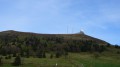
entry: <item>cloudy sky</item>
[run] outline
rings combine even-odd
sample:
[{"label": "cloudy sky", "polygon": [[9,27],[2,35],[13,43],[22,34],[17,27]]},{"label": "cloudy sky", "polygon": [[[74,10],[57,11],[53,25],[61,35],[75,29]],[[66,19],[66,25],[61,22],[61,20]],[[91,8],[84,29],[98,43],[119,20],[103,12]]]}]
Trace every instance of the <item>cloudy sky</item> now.
[{"label": "cloudy sky", "polygon": [[23,31],[30,32],[42,33],[59,34],[67,33],[67,29],[68,29],[68,33],[75,33],[80,31],[80,29],[84,30],[85,33],[89,35],[106,41],[112,44],[120,44],[120,4],[120,0],[0,0],[0,31],[9,30]]}]

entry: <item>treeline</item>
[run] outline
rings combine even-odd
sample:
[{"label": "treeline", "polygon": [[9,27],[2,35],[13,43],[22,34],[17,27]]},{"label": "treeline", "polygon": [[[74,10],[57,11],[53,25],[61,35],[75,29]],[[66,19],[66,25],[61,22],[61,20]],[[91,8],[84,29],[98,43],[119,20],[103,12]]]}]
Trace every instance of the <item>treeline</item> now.
[{"label": "treeline", "polygon": [[59,57],[60,56],[67,54],[67,52],[98,52],[100,53],[104,51],[105,49],[106,51],[106,45],[103,45],[99,44],[93,40],[80,40],[70,39],[68,40],[61,36],[51,35],[43,35],[39,36],[35,34],[17,33],[2,33],[4,34],[0,34],[0,54],[4,56],[9,55],[17,56],[16,55],[16,54],[20,54],[22,56],[28,57],[32,56],[41,58],[46,56],[44,55],[47,53],[51,53]]}]

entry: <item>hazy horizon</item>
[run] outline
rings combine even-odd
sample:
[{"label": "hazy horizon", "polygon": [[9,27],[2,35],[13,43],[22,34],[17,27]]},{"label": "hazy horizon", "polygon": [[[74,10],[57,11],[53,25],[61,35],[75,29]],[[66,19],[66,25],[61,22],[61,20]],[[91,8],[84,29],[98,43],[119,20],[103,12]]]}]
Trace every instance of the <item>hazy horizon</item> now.
[{"label": "hazy horizon", "polygon": [[104,40],[112,44],[120,44],[120,38],[118,38],[118,37],[120,33],[120,11],[120,0],[0,0],[0,31],[13,30],[17,31],[30,32],[40,33],[57,34],[76,33],[80,31],[82,29],[88,35],[93,36],[100,39]]}]

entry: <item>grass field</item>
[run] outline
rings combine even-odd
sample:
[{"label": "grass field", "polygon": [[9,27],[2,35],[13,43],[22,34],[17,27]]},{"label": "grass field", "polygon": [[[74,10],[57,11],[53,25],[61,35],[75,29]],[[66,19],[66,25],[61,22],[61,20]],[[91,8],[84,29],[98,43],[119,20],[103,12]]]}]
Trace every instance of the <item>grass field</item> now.
[{"label": "grass field", "polygon": [[[15,66],[17,67],[120,67],[120,54],[117,54],[115,50],[110,48],[112,50],[110,51],[106,51],[101,54],[100,55],[97,59],[96,57],[95,59],[94,54],[90,53],[69,53],[69,55],[66,59],[64,56],[60,58],[55,58],[51,59],[50,60],[49,55],[48,53],[47,58],[32,58],[34,57],[26,58],[22,58],[22,63],[24,63],[20,66]],[[0,67],[14,67],[12,66],[11,65],[12,61],[13,63],[14,58],[10,59],[7,59],[9,60],[3,59],[3,65]],[[57,66],[56,65],[57,63]]]}]

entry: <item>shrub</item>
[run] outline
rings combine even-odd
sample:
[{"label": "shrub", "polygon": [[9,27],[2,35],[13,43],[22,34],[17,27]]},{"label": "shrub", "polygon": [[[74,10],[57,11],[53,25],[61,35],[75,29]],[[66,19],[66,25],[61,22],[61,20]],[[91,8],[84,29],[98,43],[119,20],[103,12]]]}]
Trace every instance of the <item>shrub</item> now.
[{"label": "shrub", "polygon": [[94,53],[94,58],[96,59],[100,57],[100,54],[98,53]]},{"label": "shrub", "polygon": [[11,59],[11,55],[9,55],[4,58],[6,59]]},{"label": "shrub", "polygon": [[13,53],[13,57],[16,57],[16,53]]},{"label": "shrub", "polygon": [[108,43],[107,46],[108,47],[110,47],[112,45]]},{"label": "shrub", "polygon": [[2,62],[2,57],[0,57],[0,67],[3,63]]},{"label": "shrub", "polygon": [[120,48],[120,46],[119,45],[115,45],[115,48]]},{"label": "shrub", "polygon": [[37,55],[35,55],[39,58],[43,58],[43,52],[39,50],[38,52],[37,50]]},{"label": "shrub", "polygon": [[53,54],[51,54],[50,56],[51,60],[53,58]]},{"label": "shrub", "polygon": [[99,49],[99,53],[101,53],[106,50],[106,47],[102,45],[100,45]]},{"label": "shrub", "polygon": [[56,58],[60,58],[61,55],[60,52],[56,52]]},{"label": "shrub", "polygon": [[5,58],[6,59],[8,59],[7,55]]},{"label": "shrub", "polygon": [[8,59],[11,59],[11,55],[10,56],[9,54]]},{"label": "shrub", "polygon": [[66,53],[64,54],[66,59],[68,56],[68,52],[64,52]]},{"label": "shrub", "polygon": [[117,51],[117,54],[120,54],[120,51]]},{"label": "shrub", "polygon": [[43,58],[46,58],[46,54],[47,53],[43,52]]},{"label": "shrub", "polygon": [[13,66],[17,66],[21,65],[21,60],[20,56],[16,56],[16,57],[13,63],[12,64]]}]

